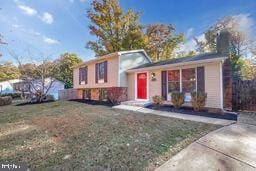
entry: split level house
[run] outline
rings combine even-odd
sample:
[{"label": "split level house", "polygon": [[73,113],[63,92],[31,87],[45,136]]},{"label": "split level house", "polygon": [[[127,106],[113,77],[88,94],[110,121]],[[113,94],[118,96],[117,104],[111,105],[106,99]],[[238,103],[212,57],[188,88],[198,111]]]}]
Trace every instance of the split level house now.
[{"label": "split level house", "polygon": [[229,61],[229,43],[228,34],[222,31],[217,38],[217,52],[201,54],[199,55],[172,59],[153,63],[144,50],[138,50],[118,52],[106,55],[87,61],[73,68],[73,78],[74,90],[76,93],[76,98],[80,99],[103,100],[107,100],[107,91],[111,91],[113,88],[118,89],[122,89],[120,96],[122,96],[122,101],[137,101],[152,102],[152,97],[157,95],[162,96],[166,103],[171,103],[171,93],[174,91],[180,91],[185,93],[185,105],[191,105],[190,102],[191,98],[190,93],[194,91],[202,91],[207,93],[206,107],[212,109],[231,109],[232,91],[231,69]]}]

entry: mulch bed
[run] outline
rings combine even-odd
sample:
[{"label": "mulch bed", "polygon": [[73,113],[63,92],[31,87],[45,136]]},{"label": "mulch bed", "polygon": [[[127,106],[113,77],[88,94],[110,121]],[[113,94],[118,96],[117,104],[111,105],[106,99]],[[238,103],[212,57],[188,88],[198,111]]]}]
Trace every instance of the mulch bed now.
[{"label": "mulch bed", "polygon": [[214,118],[222,119],[233,120],[237,121],[237,114],[233,112],[218,113],[208,112],[208,110],[196,111],[194,111],[192,107],[182,107],[179,109],[177,109],[170,105],[155,105],[153,104],[146,107],[147,108],[161,111],[172,112],[176,113],[185,114],[194,115],[207,117]]},{"label": "mulch bed", "polygon": [[73,100],[69,100],[71,101],[80,102],[81,103],[85,103],[91,105],[101,105],[110,107],[114,106],[111,102],[105,101],[97,101],[93,100],[79,99],[75,99]]}]

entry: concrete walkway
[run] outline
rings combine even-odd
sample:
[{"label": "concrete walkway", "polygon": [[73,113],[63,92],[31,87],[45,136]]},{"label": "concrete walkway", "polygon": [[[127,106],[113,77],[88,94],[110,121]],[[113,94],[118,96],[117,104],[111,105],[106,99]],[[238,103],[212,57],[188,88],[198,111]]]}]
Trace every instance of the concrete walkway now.
[{"label": "concrete walkway", "polygon": [[157,169],[157,171],[173,171],[171,170],[180,171],[188,170],[191,171],[230,171],[230,170],[247,171],[256,170],[256,125],[251,125],[239,123],[227,126],[212,132],[203,137],[190,145]]},{"label": "concrete walkway", "polygon": [[129,110],[144,113],[153,114],[161,116],[168,117],[176,118],[180,119],[193,121],[207,123],[221,125],[226,126],[236,122],[234,121],[222,119],[212,118],[200,116],[190,115],[177,113],[171,112],[166,112],[150,109],[145,108],[136,106],[123,105],[120,105],[112,107],[116,109]]}]

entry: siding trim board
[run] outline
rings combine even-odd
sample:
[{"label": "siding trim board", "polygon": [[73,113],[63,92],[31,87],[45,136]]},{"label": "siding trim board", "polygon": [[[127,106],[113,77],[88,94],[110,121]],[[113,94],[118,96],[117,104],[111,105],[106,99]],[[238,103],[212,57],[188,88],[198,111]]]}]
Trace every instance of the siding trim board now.
[{"label": "siding trim board", "polygon": [[204,66],[200,66],[202,67],[197,67],[197,91],[204,92],[205,92],[205,71]]},{"label": "siding trim board", "polygon": [[104,83],[107,83],[108,79],[108,62],[106,61],[104,61]]},{"label": "siding trim board", "polygon": [[98,81],[98,63],[96,63],[95,66],[95,82],[97,85]]}]

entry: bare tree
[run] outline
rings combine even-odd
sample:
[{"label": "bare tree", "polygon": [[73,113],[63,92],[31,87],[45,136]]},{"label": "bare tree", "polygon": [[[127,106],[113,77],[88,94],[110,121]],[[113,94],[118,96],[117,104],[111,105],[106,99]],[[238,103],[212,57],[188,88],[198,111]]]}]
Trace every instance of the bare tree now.
[{"label": "bare tree", "polygon": [[[3,39],[3,37],[0,33],[0,45],[6,45],[7,44]],[[2,56],[1,52],[0,54],[0,58]]]},{"label": "bare tree", "polygon": [[37,58],[36,62],[31,58],[30,57],[31,64],[35,65],[35,69],[33,74],[32,75],[30,70],[29,73],[25,66],[28,66],[24,64],[22,60],[23,58],[18,56],[14,53],[11,53],[12,57],[17,61],[18,67],[21,74],[21,79],[24,81],[19,85],[21,86],[17,86],[18,91],[21,91],[22,95],[25,95],[25,92],[28,91],[33,102],[41,103],[47,96],[49,92],[52,87],[55,80],[55,73],[57,65],[53,62],[51,62],[48,58],[41,55],[42,57],[41,58]]}]

